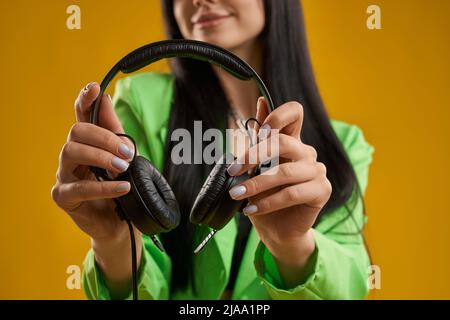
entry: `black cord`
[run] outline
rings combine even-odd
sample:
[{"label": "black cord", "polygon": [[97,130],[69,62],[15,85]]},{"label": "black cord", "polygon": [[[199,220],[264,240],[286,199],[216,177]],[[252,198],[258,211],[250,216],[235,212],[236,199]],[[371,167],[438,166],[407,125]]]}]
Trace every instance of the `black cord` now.
[{"label": "black cord", "polygon": [[245,123],[245,125],[244,125],[246,130],[248,131],[249,130],[248,128],[248,124],[251,120],[252,121],[256,122],[259,126],[260,127],[261,127],[261,123],[255,118],[248,118]]},{"label": "black cord", "polygon": [[261,123],[255,118],[250,118],[246,120],[245,125],[244,125],[246,130],[247,136],[248,136],[250,140],[251,146],[255,145],[253,138],[250,132],[249,133],[250,129],[248,127],[249,122],[252,121],[256,122],[259,126],[260,127],[261,127]]},{"label": "black cord", "polygon": [[[129,228],[131,247],[131,255],[132,277],[132,292],[133,300],[138,300],[137,272],[137,264],[136,243],[132,224],[130,220],[126,218],[122,211],[120,210],[120,206],[116,199],[114,199],[116,203],[116,210],[121,220],[125,220]],[[104,170],[97,170],[98,168],[91,167],[92,172],[93,171],[97,181],[102,181],[101,178],[105,181],[111,181],[111,179]],[[121,137],[125,137],[131,140],[134,146],[135,152],[133,157],[132,162],[134,161],[136,157],[137,149],[135,141],[132,137],[126,134],[116,133],[116,135]],[[161,246],[157,245],[161,251]]]},{"label": "black cord", "polygon": [[137,276],[137,267],[136,246],[135,238],[134,234],[133,227],[129,219],[126,219],[129,228],[131,244],[131,255],[132,275],[132,290],[133,300],[138,300],[138,295]]}]

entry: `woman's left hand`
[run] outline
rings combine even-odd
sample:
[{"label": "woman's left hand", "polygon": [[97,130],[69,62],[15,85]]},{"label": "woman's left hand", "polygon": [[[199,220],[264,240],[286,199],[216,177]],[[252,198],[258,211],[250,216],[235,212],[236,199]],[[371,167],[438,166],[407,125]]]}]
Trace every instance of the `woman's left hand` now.
[{"label": "woman's left hand", "polygon": [[257,119],[262,125],[259,131],[259,143],[247,149],[228,169],[229,175],[239,175],[276,156],[270,149],[278,145],[279,164],[259,175],[251,178],[230,190],[231,197],[238,200],[248,198],[249,202],[243,213],[249,217],[261,240],[271,252],[277,260],[281,271],[282,267],[289,268],[287,278],[295,279],[289,273],[295,274],[295,270],[304,267],[315,248],[314,241],[311,229],[319,213],[330,197],[332,190],[331,184],[326,175],[326,168],[324,164],[317,161],[317,151],[311,146],[302,143],[300,136],[303,120],[303,108],[298,102],[289,102],[282,105],[268,115],[265,99],[261,97],[258,101]]}]

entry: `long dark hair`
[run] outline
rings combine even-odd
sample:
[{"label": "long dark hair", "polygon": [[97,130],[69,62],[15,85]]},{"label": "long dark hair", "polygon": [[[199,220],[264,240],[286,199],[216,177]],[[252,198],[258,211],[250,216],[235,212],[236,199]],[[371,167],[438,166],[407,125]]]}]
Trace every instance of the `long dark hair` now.
[{"label": "long dark hair", "polygon": [[[304,26],[302,10],[299,0],[265,0],[266,24],[260,38],[263,48],[263,72],[261,76],[268,87],[276,106],[280,105],[288,101],[298,101],[304,106],[304,118],[301,136],[303,142],[312,146],[317,150],[318,160],[326,165],[328,178],[332,184],[333,190],[331,197],[322,211],[316,224],[324,214],[345,204],[349,200],[357,186],[356,175],[346,154],[332,127],[317,87],[310,60]],[[194,121],[202,120],[204,130],[211,128],[225,128],[227,116],[230,108],[221,85],[211,66],[205,62],[188,59],[175,59],[172,65],[174,76],[174,93],[166,146],[164,174],[172,187],[180,205],[182,216],[180,226],[172,232],[162,236],[166,248],[173,262],[172,279],[172,290],[186,288],[193,273],[192,264],[193,234],[194,226],[189,223],[189,214],[195,198],[212,166],[204,164],[176,165],[167,160],[175,143],[169,140],[174,129],[185,128],[193,134]],[[183,39],[173,13],[173,0],[162,0],[162,4],[168,38],[175,39]]]}]

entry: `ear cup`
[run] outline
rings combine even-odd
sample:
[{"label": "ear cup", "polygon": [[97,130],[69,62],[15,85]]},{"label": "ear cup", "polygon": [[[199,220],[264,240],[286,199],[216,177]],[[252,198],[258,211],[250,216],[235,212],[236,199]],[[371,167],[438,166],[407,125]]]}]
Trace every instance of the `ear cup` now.
[{"label": "ear cup", "polygon": [[224,157],[222,157],[210,173],[199,193],[195,201],[192,209],[190,213],[190,221],[195,224],[207,225],[214,229],[219,230],[225,226],[233,217],[235,213],[241,206],[244,200],[237,201],[231,198],[228,191],[234,186],[248,179],[249,175],[245,174],[238,177],[233,177],[228,174],[227,170],[230,164],[224,163]]},{"label": "ear cup", "polygon": [[227,178],[226,174],[227,164],[221,164],[219,163],[213,168],[205,182],[202,187],[195,201],[192,209],[190,215],[190,221],[193,223],[198,224],[202,223],[208,212],[210,212],[211,208],[218,197],[226,182]]},{"label": "ear cup", "polygon": [[167,232],[177,227],[180,221],[180,212],[177,200],[167,181],[149,161],[143,157],[137,156],[127,171],[128,179],[131,184],[131,191],[126,196],[119,198],[121,207],[125,214],[142,233],[149,235],[153,235],[163,232]]}]

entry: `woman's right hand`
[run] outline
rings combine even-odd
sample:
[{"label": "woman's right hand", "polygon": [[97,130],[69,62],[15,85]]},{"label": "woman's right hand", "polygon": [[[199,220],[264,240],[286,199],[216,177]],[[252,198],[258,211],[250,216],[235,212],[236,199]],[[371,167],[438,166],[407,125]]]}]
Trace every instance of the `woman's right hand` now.
[{"label": "woman's right hand", "polygon": [[[129,231],[126,222],[120,220],[115,211],[115,204],[112,199],[125,195],[129,192],[130,186],[128,182],[120,181],[97,181],[89,166],[93,166],[105,169],[113,176],[125,171],[133,157],[135,151],[132,144],[125,138],[118,136],[114,133],[123,133],[122,125],[114,112],[110,96],[102,96],[99,112],[99,127],[89,123],[91,105],[100,93],[100,86],[95,83],[90,83],[80,93],[75,103],[75,109],[77,121],[72,127],[60,154],[56,182],[52,189],[52,196],[57,205],[67,212],[81,230],[91,237],[91,243],[97,264],[103,272],[107,286],[113,298],[125,298],[131,290],[131,264],[128,259],[131,254],[129,242]],[[140,266],[142,246],[141,235],[137,229],[133,227],[136,239],[137,261]]]},{"label": "woman's right hand", "polygon": [[88,166],[93,166],[105,169],[111,174],[116,175],[125,171],[133,157],[134,151],[133,145],[125,138],[119,137],[114,133],[123,133],[123,128],[112,107],[111,96],[103,95],[99,111],[100,127],[89,123],[91,105],[101,91],[99,85],[95,83],[89,83],[80,93],[75,102],[75,109],[77,121],[72,127],[68,135],[67,141],[62,148],[59,159],[59,165],[56,176],[56,182],[52,189],[52,197],[58,206],[68,213],[80,229],[90,236],[93,240],[97,240],[102,242],[122,238],[128,235],[128,231],[126,223],[120,220],[115,211],[115,205],[112,199],[127,194],[130,189],[129,183],[121,181],[97,181]]}]

